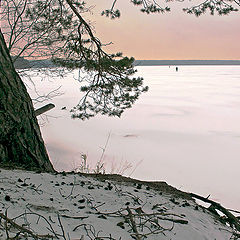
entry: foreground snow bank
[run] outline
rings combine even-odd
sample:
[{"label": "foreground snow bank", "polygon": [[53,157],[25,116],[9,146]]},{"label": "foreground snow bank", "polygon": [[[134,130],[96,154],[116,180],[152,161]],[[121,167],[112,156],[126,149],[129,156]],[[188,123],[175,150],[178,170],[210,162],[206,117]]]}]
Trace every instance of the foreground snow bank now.
[{"label": "foreground snow bank", "polygon": [[58,174],[36,173],[18,170],[7,170],[1,169],[0,176],[0,240],[18,236],[14,239],[78,239],[82,240],[93,239],[110,239],[114,240],[147,239],[201,240],[206,239],[212,240],[231,239],[232,230],[218,221],[209,211],[198,205],[188,195],[169,186],[165,183],[151,184],[124,178],[120,176],[104,177],[105,176],[94,177],[76,174]]}]

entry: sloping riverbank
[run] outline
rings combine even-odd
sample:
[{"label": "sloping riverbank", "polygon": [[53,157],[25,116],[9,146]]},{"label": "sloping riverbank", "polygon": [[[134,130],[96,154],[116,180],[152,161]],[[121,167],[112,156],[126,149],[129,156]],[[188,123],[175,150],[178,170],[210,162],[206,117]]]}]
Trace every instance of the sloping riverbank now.
[{"label": "sloping riverbank", "polygon": [[12,170],[0,169],[0,240],[18,236],[14,239],[78,239],[82,240],[93,239],[115,239],[119,240],[140,239],[173,239],[190,240],[215,239],[220,240],[233,239],[233,229],[221,223],[217,217],[194,201],[189,194],[180,191],[163,182],[153,183],[135,180],[117,175],[92,175],[68,173],[51,174],[47,173],[37,173],[18,170]]}]

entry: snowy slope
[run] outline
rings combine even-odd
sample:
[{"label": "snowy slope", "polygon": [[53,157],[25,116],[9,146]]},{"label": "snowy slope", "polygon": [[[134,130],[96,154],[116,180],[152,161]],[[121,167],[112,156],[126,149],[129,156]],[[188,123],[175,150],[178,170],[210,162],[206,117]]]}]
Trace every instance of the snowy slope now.
[{"label": "snowy slope", "polygon": [[[183,194],[176,192],[170,186],[171,191],[167,188],[154,188],[145,183],[130,181],[119,182],[125,180],[119,176],[120,181],[110,180],[77,174],[56,174],[28,172],[19,170],[9,170],[1,169],[0,176],[0,239],[6,239],[17,235],[17,239],[78,239],[82,240],[93,239],[116,239],[120,240],[143,239],[201,240],[205,239],[214,240],[222,240],[231,239],[232,229],[219,222],[215,216]],[[5,219],[11,219],[7,223]]]}]

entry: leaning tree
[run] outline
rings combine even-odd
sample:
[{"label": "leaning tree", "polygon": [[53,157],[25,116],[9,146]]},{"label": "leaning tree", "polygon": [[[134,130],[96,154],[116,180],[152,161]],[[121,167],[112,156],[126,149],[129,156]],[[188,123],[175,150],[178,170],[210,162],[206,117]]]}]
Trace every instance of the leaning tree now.
[{"label": "leaning tree", "polygon": [[[40,131],[33,105],[25,86],[15,69],[13,63],[21,56],[28,58],[50,58],[58,66],[68,69],[82,69],[88,74],[84,75],[86,85],[80,88],[84,95],[78,105],[72,109],[72,117],[83,119],[92,117],[99,113],[111,116],[120,116],[126,108],[130,108],[142,92],[148,91],[143,85],[143,79],[131,76],[136,72],[133,66],[134,58],[123,57],[121,53],[110,54],[106,52],[105,47],[109,44],[104,44],[95,35],[90,22],[86,20],[85,15],[90,9],[85,2],[76,0],[0,0],[1,5],[0,52],[0,164],[10,164],[28,169],[40,169],[46,171],[55,171],[48,157]],[[223,15],[238,10],[232,6],[232,2],[240,7],[240,0],[225,1],[219,0],[208,0],[196,6],[183,10],[198,17],[209,8],[211,14],[217,13]],[[140,7],[142,13],[161,13],[170,11],[170,7],[162,7],[154,0],[131,0],[132,4]],[[114,0],[110,9],[104,10],[101,14],[113,19],[120,17],[120,10],[115,8],[118,0]]]}]

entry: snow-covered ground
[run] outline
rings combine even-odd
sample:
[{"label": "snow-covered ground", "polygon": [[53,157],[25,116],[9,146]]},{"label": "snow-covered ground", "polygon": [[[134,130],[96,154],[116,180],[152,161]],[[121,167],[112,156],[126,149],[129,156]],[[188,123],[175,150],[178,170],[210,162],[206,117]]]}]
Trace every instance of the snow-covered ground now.
[{"label": "snow-covered ground", "polygon": [[18,170],[10,170],[0,169],[0,239],[9,239],[17,235],[16,239],[69,239],[73,240],[106,239],[128,240],[133,239],[146,239],[203,240],[203,239],[214,240],[238,239],[233,237],[233,230],[219,222],[215,216],[206,209],[198,205],[185,194],[169,186],[165,183],[152,184],[124,178],[115,175],[111,177],[104,176],[94,177],[79,174],[61,173],[55,174],[30,172]]}]

